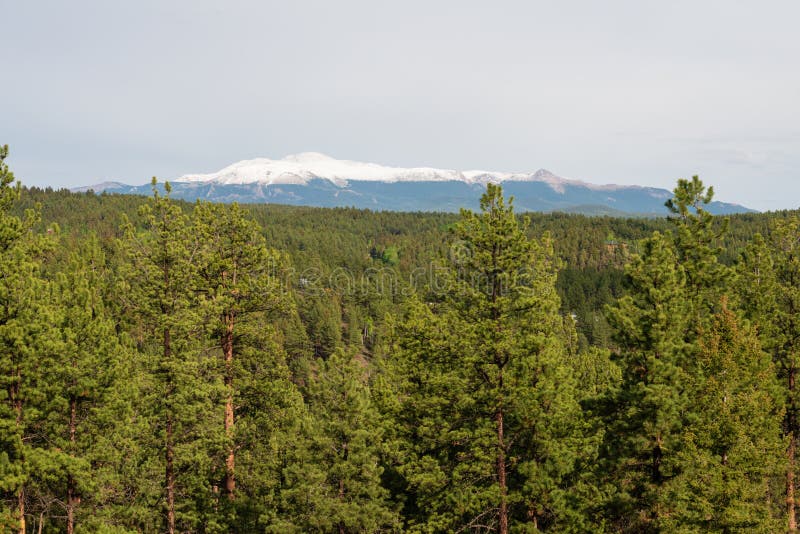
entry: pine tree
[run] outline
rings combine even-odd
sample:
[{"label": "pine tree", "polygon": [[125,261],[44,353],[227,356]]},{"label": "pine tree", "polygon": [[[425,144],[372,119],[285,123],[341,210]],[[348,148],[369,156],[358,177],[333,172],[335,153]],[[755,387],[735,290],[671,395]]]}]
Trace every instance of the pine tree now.
[{"label": "pine tree", "polygon": [[279,331],[271,324],[260,324],[248,331],[237,357],[238,366],[236,397],[237,487],[235,522],[229,527],[241,532],[289,532],[298,530],[291,519],[298,511],[282,505],[282,490],[286,485],[285,470],[294,461],[301,442],[302,427],[310,416],[298,389],[293,382],[282,345]]},{"label": "pine tree", "polygon": [[716,218],[704,208],[712,201],[714,194],[713,187],[706,188],[698,176],[694,176],[691,181],[680,178],[674,191],[674,197],[666,202],[666,207],[676,216],[672,219],[676,229],[674,240],[677,258],[686,276],[686,297],[693,301],[695,320],[708,316],[708,312],[718,305],[731,274],[729,270],[719,262],[718,257],[722,250],[719,245],[720,239],[728,232],[729,220]]},{"label": "pine tree", "polygon": [[299,428],[307,413],[286,362],[284,328],[292,335],[292,321],[297,319],[287,277],[290,270],[287,256],[268,247],[260,229],[237,204],[226,206],[199,203],[195,208],[192,219],[192,233],[196,248],[196,278],[200,316],[217,364],[212,366],[223,387],[221,416],[209,423],[222,431],[223,447],[222,469],[214,469],[214,492],[220,485],[227,502],[214,502],[213,506],[220,529],[244,531],[275,529],[277,525],[291,525],[285,522],[286,510],[280,511],[280,497],[282,474],[297,444]]},{"label": "pine tree", "polygon": [[787,437],[785,498],[787,509],[787,523],[789,532],[797,532],[797,466],[796,461],[797,441],[800,434],[800,394],[797,383],[800,372],[800,321],[797,316],[800,311],[800,248],[796,239],[800,232],[800,220],[796,216],[774,222],[768,241],[757,235],[744,251],[742,260],[737,266],[739,292],[744,313],[757,325],[760,340],[764,350],[770,354],[775,365],[777,375],[785,394],[785,416],[783,424],[783,434]]},{"label": "pine tree", "polygon": [[366,362],[361,362],[348,355],[342,350],[338,350],[326,360],[320,361],[317,373],[308,386],[308,399],[311,415],[303,429],[296,459],[285,469],[286,487],[283,492],[286,510],[292,510],[293,524],[303,532],[382,532],[398,526],[398,517],[389,500],[389,493],[382,485],[380,459],[383,437],[375,408],[371,401],[367,377]]},{"label": "pine tree", "polygon": [[163,477],[164,527],[171,534],[178,530],[192,529],[202,522],[211,530],[214,522],[210,477],[213,461],[224,440],[213,421],[215,399],[222,394],[223,386],[207,369],[211,364],[200,342],[204,338],[197,292],[194,240],[189,231],[189,220],[180,207],[169,199],[170,187],[166,184],[166,196],[159,195],[154,177],[153,182],[154,195],[148,204],[142,206],[140,215],[145,224],[145,230],[138,233],[131,223],[126,224],[125,247],[129,261],[125,275],[129,285],[124,296],[128,298],[128,306],[138,319],[137,332],[143,359],[143,370],[151,382],[143,385],[145,397],[141,402],[151,410],[149,415],[160,443],[153,444],[163,462]]},{"label": "pine tree", "polygon": [[96,238],[92,236],[73,255],[63,274],[57,280],[62,322],[59,329],[63,340],[64,370],[62,397],[66,401],[66,432],[60,433],[64,445],[59,444],[75,461],[67,476],[66,484],[67,534],[74,533],[77,518],[81,516],[79,505],[84,501],[88,507],[104,505],[95,485],[99,477],[98,467],[103,465],[102,457],[93,446],[103,433],[113,431],[115,419],[128,401],[120,395],[126,390],[120,387],[120,359],[127,353],[118,341],[113,322],[106,312],[102,292],[107,281],[105,272],[105,258]]},{"label": "pine tree", "polygon": [[[631,292],[609,310],[610,323],[614,327],[623,374],[622,387],[609,393],[609,427],[603,457],[615,490],[606,505],[606,516],[618,530],[629,532],[691,532],[706,528],[728,532],[747,530],[773,531],[776,526],[774,509],[769,505],[770,489],[780,462],[770,455],[781,448],[776,425],[780,414],[768,363],[751,335],[740,329],[733,313],[727,309],[726,293],[730,292],[731,270],[719,263],[716,242],[725,232],[726,222],[719,225],[702,206],[710,202],[713,194],[695,177],[692,181],[680,180],[668,207],[678,215],[675,234],[656,234],[642,243],[642,254],[634,257],[627,270]],[[752,413],[763,409],[757,418]]]},{"label": "pine tree", "polygon": [[342,331],[342,321],[339,303],[336,297],[330,291],[326,291],[321,294],[308,296],[301,303],[301,315],[306,325],[308,337],[312,343],[314,356],[318,358],[326,358],[340,346]]},{"label": "pine tree", "polygon": [[691,315],[689,302],[685,298],[685,275],[679,266],[669,238],[657,232],[641,244],[642,253],[633,257],[626,270],[630,285],[630,294],[622,298],[609,311],[609,323],[614,328],[622,374],[622,384],[618,390],[611,390],[610,409],[603,458],[612,483],[616,488],[606,506],[606,515],[616,530],[623,532],[656,532],[663,528],[663,522],[672,512],[666,485],[680,473],[677,454],[683,446],[682,433],[689,413],[688,378],[685,367],[691,348],[685,339]]},{"label": "pine tree", "polygon": [[39,375],[40,366],[44,363],[38,356],[37,334],[47,327],[48,310],[40,295],[46,293],[46,285],[40,274],[40,255],[48,243],[30,231],[39,219],[39,210],[27,210],[23,218],[11,214],[20,197],[20,187],[5,162],[8,152],[8,146],[1,146],[0,151],[0,274],[0,380],[1,401],[0,406],[0,490],[3,499],[0,511],[0,526],[5,530],[24,533],[26,529],[26,488],[32,469],[29,457],[38,453],[27,441],[27,427],[29,415],[36,415],[36,405],[47,396],[41,388],[46,385]]},{"label": "pine tree", "polygon": [[242,366],[239,360],[254,328],[263,328],[263,323],[291,311],[291,300],[285,285],[286,260],[277,251],[268,249],[257,225],[235,204],[230,206],[199,203],[194,210],[193,234],[198,241],[199,258],[197,263],[202,291],[205,295],[205,322],[213,340],[222,353],[223,380],[225,388],[224,431],[227,442],[224,475],[221,487],[229,500],[234,500],[236,484],[235,452],[238,447],[235,426],[235,402],[237,398],[237,381],[250,379],[242,374]]},{"label": "pine tree", "polygon": [[409,527],[422,531],[495,529],[504,533],[511,528],[569,530],[563,519],[569,497],[561,482],[574,467],[575,451],[572,442],[580,412],[574,396],[572,373],[564,358],[563,322],[555,289],[555,264],[551,241],[529,241],[514,214],[512,204],[506,205],[500,187],[489,185],[481,200],[481,214],[462,210],[462,219],[454,228],[456,243],[445,277],[447,288],[439,303],[410,305],[408,316],[395,334],[399,397],[398,416],[406,450],[399,470],[405,478],[416,511]]},{"label": "pine tree", "polygon": [[665,530],[670,532],[693,531],[772,533],[780,531],[785,523],[781,512],[779,495],[785,445],[780,435],[783,411],[780,388],[769,355],[762,351],[756,335],[741,326],[723,298],[719,313],[715,315],[708,331],[702,334],[694,374],[689,377],[696,417],[684,428],[679,462],[683,465],[683,476],[669,487],[676,513],[663,521]]},{"label": "pine tree", "polygon": [[29,401],[36,401],[25,420],[29,462],[36,466],[29,477],[26,489],[31,504],[27,507],[36,522],[51,526],[66,525],[66,532],[73,533],[78,519],[96,516],[97,508],[109,505],[102,495],[116,484],[114,469],[105,460],[114,456],[113,440],[106,441],[104,436],[115,433],[127,399],[117,379],[122,348],[118,342],[113,323],[106,313],[102,296],[105,262],[96,240],[87,239],[66,263],[49,266],[58,268],[52,280],[36,289],[40,299],[35,309],[39,330],[29,339],[39,369],[47,369],[47,380],[39,381],[36,397],[29,396]]}]

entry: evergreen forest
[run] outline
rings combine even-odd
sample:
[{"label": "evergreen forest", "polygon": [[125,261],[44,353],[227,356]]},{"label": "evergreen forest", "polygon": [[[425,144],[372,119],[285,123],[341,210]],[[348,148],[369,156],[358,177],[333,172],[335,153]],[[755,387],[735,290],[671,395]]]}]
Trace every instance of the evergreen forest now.
[{"label": "evergreen forest", "polygon": [[513,199],[489,183],[478,210],[451,214],[179,202],[170,198],[170,186],[153,180],[152,197],[22,187],[7,164],[8,146],[0,149],[0,531],[16,533],[537,533],[797,533],[800,348],[800,211],[714,216],[706,211],[714,189],[696,178],[678,180],[664,218],[622,218],[515,212]]}]

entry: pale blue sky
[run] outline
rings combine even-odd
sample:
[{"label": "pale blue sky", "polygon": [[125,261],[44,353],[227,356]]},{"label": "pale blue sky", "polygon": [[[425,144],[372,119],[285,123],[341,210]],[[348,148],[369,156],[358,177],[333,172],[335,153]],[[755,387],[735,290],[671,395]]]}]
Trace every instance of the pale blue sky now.
[{"label": "pale blue sky", "polygon": [[464,1],[216,1],[0,0],[0,144],[11,144],[10,164],[24,184],[74,186],[114,180],[141,185],[153,175],[168,179],[187,173],[214,171],[240,159],[317,151],[336,157],[392,165],[518,171],[546,168],[560,175],[598,183],[622,183],[672,187],[677,178],[698,174],[717,190],[717,198],[763,209],[800,207],[800,2],[793,1]]}]

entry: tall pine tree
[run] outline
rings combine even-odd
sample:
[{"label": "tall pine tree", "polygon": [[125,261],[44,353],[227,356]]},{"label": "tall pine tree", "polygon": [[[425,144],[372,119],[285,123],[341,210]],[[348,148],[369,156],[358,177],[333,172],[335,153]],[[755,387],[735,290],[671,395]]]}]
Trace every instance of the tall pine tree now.
[{"label": "tall pine tree", "polygon": [[197,262],[200,282],[210,317],[206,319],[212,335],[222,352],[225,393],[224,430],[228,443],[222,487],[228,498],[233,499],[235,495],[235,410],[234,403],[236,388],[234,379],[237,369],[236,358],[247,339],[245,332],[254,327],[254,321],[265,320],[290,306],[290,301],[284,279],[285,261],[279,252],[267,248],[265,241],[254,221],[248,219],[236,203],[230,206],[202,203],[195,206],[193,233],[198,242],[199,258]]},{"label": "tall pine tree", "polygon": [[784,391],[785,413],[783,424],[783,434],[787,438],[785,496],[788,532],[797,532],[797,451],[800,434],[800,392],[797,384],[800,371],[800,296],[800,246],[797,239],[800,234],[800,219],[795,216],[774,222],[767,240],[757,234],[753,241],[747,246],[737,267],[739,293],[741,297],[741,305],[746,314],[757,326],[762,347],[772,356],[778,378]]},{"label": "tall pine tree", "polygon": [[154,196],[142,207],[140,215],[146,227],[141,232],[127,222],[125,244],[128,260],[125,278],[129,284],[124,293],[131,311],[138,319],[134,333],[139,342],[143,374],[149,379],[142,387],[144,398],[140,401],[147,409],[157,441],[151,444],[158,453],[152,468],[160,465],[162,474],[163,522],[166,532],[196,529],[201,524],[212,530],[217,521],[214,514],[211,473],[224,440],[214,418],[216,399],[222,396],[223,384],[208,368],[213,366],[201,342],[204,338],[197,290],[196,241],[190,233],[189,218],[169,197],[170,187],[166,184],[166,195],[159,194],[153,178]]},{"label": "tall pine tree", "polygon": [[609,311],[609,321],[616,332],[615,337],[623,378],[620,389],[610,391],[608,428],[603,456],[606,470],[615,489],[607,504],[606,517],[615,530],[623,532],[659,532],[664,518],[671,514],[670,501],[664,486],[679,472],[676,454],[683,445],[681,432],[687,418],[689,401],[686,386],[688,379],[684,366],[690,350],[685,338],[691,313],[685,295],[685,275],[677,263],[669,238],[657,233],[641,244],[641,255],[634,256],[626,271],[630,285],[630,294],[622,298]]},{"label": "tall pine tree", "polygon": [[43,297],[46,293],[46,284],[40,275],[40,254],[47,243],[33,233],[32,228],[39,219],[39,210],[28,210],[22,218],[14,215],[12,211],[20,197],[20,186],[5,162],[9,146],[1,146],[0,151],[0,381],[0,491],[2,502],[0,509],[0,525],[4,530],[26,533],[26,486],[32,470],[31,457],[40,453],[28,438],[28,420],[37,416],[37,408],[47,399],[46,382],[39,371],[46,363],[37,349],[40,342],[39,335],[48,328],[49,308]]},{"label": "tall pine tree", "polygon": [[[616,529],[625,532],[691,532],[706,528],[723,531],[772,531],[777,523],[774,509],[767,504],[779,461],[772,456],[781,447],[776,427],[780,415],[769,365],[752,336],[741,329],[726,305],[731,279],[730,269],[719,263],[717,240],[724,234],[727,222],[718,223],[703,207],[711,201],[712,193],[696,178],[679,181],[668,207],[677,216],[675,233],[657,234],[643,242],[641,255],[635,256],[626,271],[631,292],[609,310],[609,321],[616,331],[617,353],[623,369],[622,386],[609,392],[610,413],[603,458],[613,488],[604,515]],[[756,419],[752,413],[763,410]]]},{"label": "tall pine tree", "polygon": [[[93,517],[99,508],[106,506],[104,494],[115,482],[114,466],[108,464],[108,458],[113,456],[113,440],[105,441],[105,435],[114,435],[129,400],[124,394],[127,390],[120,382],[120,365],[125,349],[118,341],[114,325],[105,308],[103,294],[107,281],[105,271],[105,258],[96,239],[90,236],[74,251],[49,285],[49,325],[37,342],[39,358],[46,358],[48,373],[46,404],[40,408],[38,417],[32,422],[35,438],[30,441],[39,444],[40,458],[33,480],[39,520],[53,524],[53,517],[64,517],[67,534],[74,533],[79,519]],[[56,503],[55,509],[50,509],[49,503]]]},{"label": "tall pine tree", "polygon": [[679,454],[683,473],[670,487],[675,513],[664,520],[665,530],[671,532],[692,531],[773,533],[781,531],[785,524],[779,495],[785,444],[780,434],[783,409],[780,389],[769,355],[762,351],[756,335],[743,326],[724,301],[713,318],[707,330],[701,333],[700,346],[689,382],[695,416],[683,430],[683,446]]},{"label": "tall pine tree", "polygon": [[561,482],[575,468],[574,436],[580,413],[573,391],[574,384],[570,367],[565,363],[564,329],[555,288],[556,267],[551,242],[528,240],[511,204],[505,204],[500,186],[489,185],[481,200],[481,214],[462,210],[462,219],[454,228],[456,244],[444,275],[446,288],[440,302],[412,304],[407,317],[395,334],[399,397],[398,416],[405,449],[400,472],[404,475],[409,493],[413,496],[410,529],[428,532],[465,529],[508,532],[510,528],[568,531],[570,527],[564,521],[569,496]]}]

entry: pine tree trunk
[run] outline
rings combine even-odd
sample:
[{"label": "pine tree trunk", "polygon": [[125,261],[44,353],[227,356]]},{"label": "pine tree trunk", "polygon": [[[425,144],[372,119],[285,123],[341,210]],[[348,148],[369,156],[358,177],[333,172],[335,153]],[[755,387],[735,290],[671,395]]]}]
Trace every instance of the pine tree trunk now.
[{"label": "pine tree trunk", "polygon": [[[175,534],[175,484],[174,461],[173,438],[173,421],[171,407],[168,401],[167,405],[166,422],[165,445],[165,484],[167,507],[167,529],[169,534]],[[171,357],[171,340],[169,328],[164,328],[164,353],[165,363],[167,363]],[[167,401],[171,396],[172,382],[170,377],[167,377],[166,393]]]},{"label": "pine tree trunk", "polygon": [[528,512],[528,519],[532,526],[534,530],[534,531],[538,531],[538,519],[536,511],[534,508],[530,508]]},{"label": "pine tree trunk", "polygon": [[75,500],[74,481],[72,477],[68,477],[67,521],[67,534],[74,534],[74,522]]},{"label": "pine tree trunk", "polygon": [[[339,480],[338,497],[341,502],[344,498],[345,489],[344,484],[344,480]],[[339,534],[346,534],[346,529],[344,523],[340,522],[338,526],[338,530]]]},{"label": "pine tree trunk", "polygon": [[26,534],[25,509],[25,501],[24,486],[20,488],[18,494],[18,501],[19,527],[19,534]]},{"label": "pine tree trunk", "polygon": [[169,534],[174,534],[175,530],[175,499],[174,495],[175,491],[174,458],[172,443],[173,425],[171,414],[168,414],[166,425],[166,466],[165,470],[166,488],[167,510],[167,526]]},{"label": "pine tree trunk", "polygon": [[[15,414],[16,427],[22,432],[22,411],[23,406],[20,394],[21,373],[18,367],[13,374],[14,381],[9,388],[9,398],[12,404]],[[19,517],[19,534],[25,534],[26,530],[25,515],[25,500],[24,485],[21,485],[17,493],[17,509]]]},{"label": "pine tree trunk", "polygon": [[500,534],[508,534],[508,528],[507,493],[506,467],[505,454],[504,429],[504,421],[502,408],[498,408],[496,415],[497,433],[498,440],[497,471],[498,481],[500,492],[499,521],[499,530]]},{"label": "pine tree trunk", "polygon": [[[507,485],[506,461],[505,456],[504,418],[502,392],[497,407],[495,417],[497,432],[497,475],[500,493],[499,514],[499,534],[508,534]],[[500,280],[492,274],[491,279],[491,302],[492,318],[499,337],[501,329],[500,318],[497,301],[501,294]],[[498,369],[498,390],[503,392],[503,372],[506,360],[495,346],[494,362]],[[492,265],[497,269],[499,249],[495,243],[492,253]]]},{"label": "pine tree trunk", "polygon": [[660,469],[663,457],[662,440],[660,434],[655,437],[655,444],[651,452],[651,481],[654,485],[659,486],[663,483],[663,477]]},{"label": "pine tree trunk", "polygon": [[224,380],[227,392],[227,396],[225,408],[225,415],[224,428],[226,435],[230,443],[226,460],[226,470],[224,484],[225,492],[230,500],[235,499],[235,447],[233,442],[234,424],[233,389],[233,347],[234,317],[231,311],[226,318],[226,330],[223,340],[223,348],[225,363],[225,376]]},{"label": "pine tree trunk", "polygon": [[[345,497],[345,483],[343,478],[341,478],[338,483],[338,498],[340,502],[343,502]],[[342,444],[343,456],[343,460],[346,461],[348,457],[348,443],[346,442]],[[338,526],[338,530],[339,534],[346,534],[346,528],[344,522],[340,522]]]},{"label": "pine tree trunk", "polygon": [[[69,474],[67,481],[67,534],[74,534],[74,517],[75,509],[80,501],[80,499],[77,495],[77,490],[74,478]],[[71,453],[74,449],[76,440],[77,416],[77,400],[73,394],[70,399],[70,410],[69,437],[71,448]]]},{"label": "pine tree trunk", "polygon": [[795,466],[796,444],[796,409],[794,405],[795,376],[796,372],[794,368],[789,368],[788,385],[790,400],[790,404],[787,424],[788,426],[789,443],[787,451],[786,497],[788,521],[788,529],[791,534],[797,531],[796,512],[795,485]]},{"label": "pine tree trunk", "polygon": [[789,443],[787,454],[788,461],[786,481],[786,491],[787,495],[786,499],[788,516],[788,528],[790,533],[796,532],[797,526],[796,520],[794,488],[795,484],[794,478],[795,450],[796,446],[794,432],[790,432]]}]

